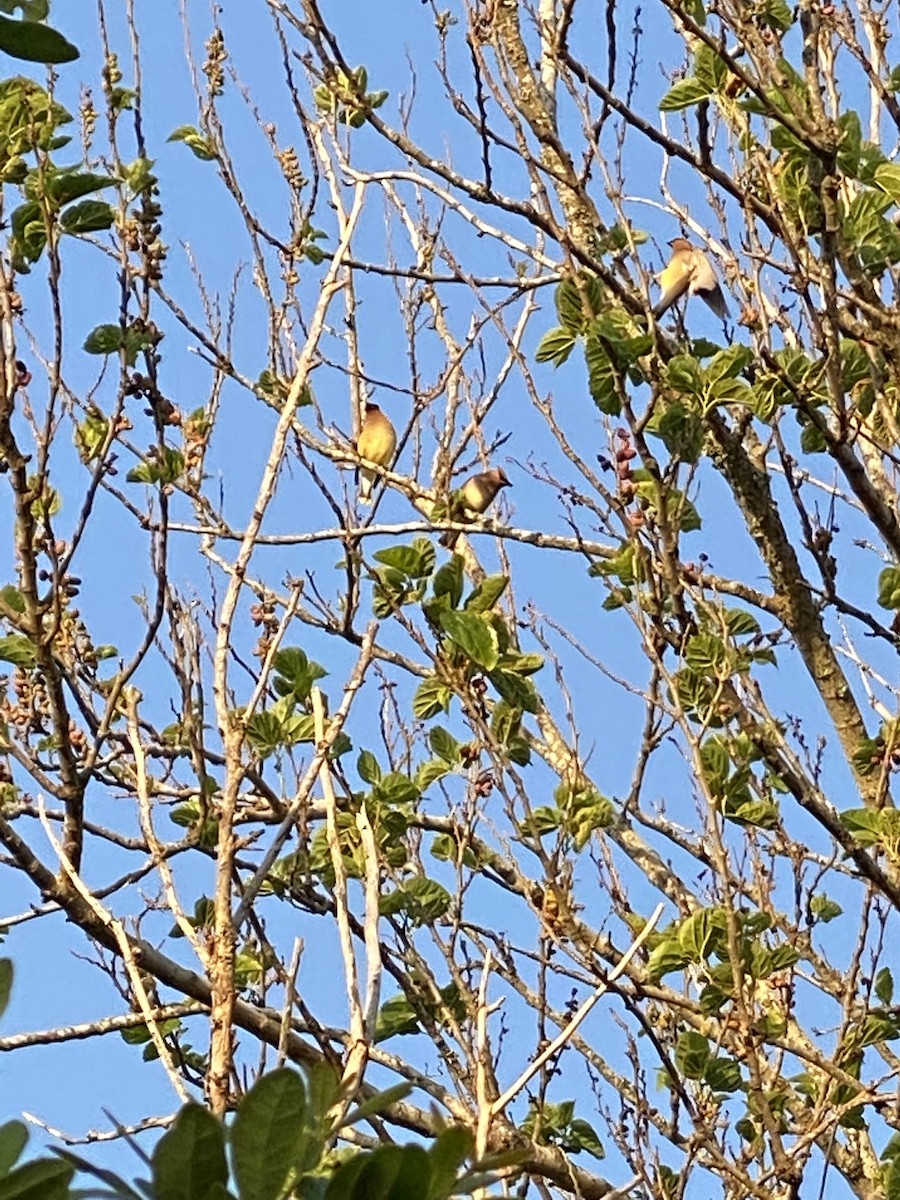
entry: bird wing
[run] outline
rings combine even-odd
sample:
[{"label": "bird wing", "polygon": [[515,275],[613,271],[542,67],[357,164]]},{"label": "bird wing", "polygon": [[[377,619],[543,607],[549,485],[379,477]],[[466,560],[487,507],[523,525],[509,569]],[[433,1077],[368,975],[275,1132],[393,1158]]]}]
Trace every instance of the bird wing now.
[{"label": "bird wing", "polygon": [[692,254],[678,251],[667,265],[657,276],[657,281],[661,289],[661,295],[654,309],[654,316],[661,316],[672,304],[676,302],[692,282]]},{"label": "bird wing", "polygon": [[383,414],[375,414],[368,417],[361,430],[357,442],[357,451],[361,458],[385,467],[392,459],[396,446],[396,433],[392,424]]},{"label": "bird wing", "polygon": [[689,287],[689,295],[699,295],[712,310],[717,315],[723,319],[728,316],[728,307],[714,270],[705,255],[701,252],[694,250],[692,257],[692,266]]}]

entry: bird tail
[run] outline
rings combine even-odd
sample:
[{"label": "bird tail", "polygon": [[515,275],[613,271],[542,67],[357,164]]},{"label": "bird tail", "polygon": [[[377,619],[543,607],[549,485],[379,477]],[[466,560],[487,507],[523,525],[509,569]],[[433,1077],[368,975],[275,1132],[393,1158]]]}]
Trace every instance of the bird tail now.
[{"label": "bird tail", "polygon": [[699,292],[700,296],[710,308],[720,319],[725,320],[730,314],[725,298],[720,286],[717,284],[715,288]]},{"label": "bird tail", "polygon": [[365,469],[361,469],[359,479],[359,502],[365,505],[370,505],[373,503],[372,496],[373,485],[376,477],[374,473]]}]

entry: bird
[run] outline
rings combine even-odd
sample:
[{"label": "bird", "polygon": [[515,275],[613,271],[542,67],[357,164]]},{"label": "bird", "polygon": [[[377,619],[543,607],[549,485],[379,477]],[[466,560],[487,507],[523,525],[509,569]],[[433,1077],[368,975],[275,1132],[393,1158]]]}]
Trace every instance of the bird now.
[{"label": "bird", "polygon": [[[365,403],[365,415],[356,442],[356,451],[360,458],[382,467],[389,467],[392,463],[396,448],[397,436],[394,426],[377,404]],[[364,504],[372,504],[372,489],[378,474],[362,465],[359,471],[359,501]]]},{"label": "bird", "polygon": [[[502,468],[495,468],[473,475],[451,498],[448,515],[452,519],[470,521],[484,513],[502,488],[512,486]],[[452,551],[460,535],[459,532],[447,530],[440,538],[440,544]]]},{"label": "bird", "polygon": [[728,307],[712,266],[704,253],[682,237],[677,237],[669,243],[673,252],[669,262],[656,278],[663,292],[653,311],[654,318],[659,318],[687,291],[689,295],[699,295],[715,314],[724,320],[729,314]]}]

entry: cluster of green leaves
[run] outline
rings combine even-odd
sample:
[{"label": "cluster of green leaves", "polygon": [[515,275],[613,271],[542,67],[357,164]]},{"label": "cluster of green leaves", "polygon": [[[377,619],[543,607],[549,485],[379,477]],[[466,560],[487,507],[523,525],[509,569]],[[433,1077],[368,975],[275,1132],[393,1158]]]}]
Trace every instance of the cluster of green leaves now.
[{"label": "cluster of green leaves", "polygon": [[[702,1012],[719,1014],[733,1002],[735,983],[735,965],[730,958],[728,916],[722,907],[714,906],[693,912],[688,918],[650,936],[651,953],[647,965],[647,974],[651,980],[658,981],[668,974],[682,971],[689,967],[699,968],[704,985],[700,998]],[[773,930],[770,915],[760,912],[737,911],[733,914],[737,932],[738,968],[745,979],[761,982],[793,966],[802,957],[796,947],[783,941],[768,945],[765,936]],[[772,1010],[765,1015],[762,1034],[778,1037],[785,1027],[785,1014]]]},{"label": "cluster of green leaves", "polygon": [[394,1036],[408,1036],[421,1033],[425,1027],[440,1028],[450,1023],[460,1024],[466,1020],[469,1010],[464,996],[456,983],[450,983],[436,991],[416,970],[410,972],[407,984],[407,991],[393,996],[384,1002],[379,1010],[375,1034],[376,1043]]},{"label": "cluster of green leaves", "polygon": [[691,73],[673,85],[659,103],[659,111],[668,112],[677,111],[690,107],[719,93],[731,76],[726,63],[710,46],[700,43],[694,53]]},{"label": "cluster of green leaves", "polygon": [[[63,233],[82,234],[107,230],[114,224],[115,214],[111,206],[103,200],[81,198],[115,185],[116,181],[110,177],[82,171],[76,167],[56,167],[41,163],[27,172],[21,183],[26,200],[11,213],[12,236],[10,241],[15,268],[20,271],[28,271],[31,264],[37,261],[57,229]],[[33,100],[35,85],[27,90]],[[59,107],[52,103],[51,108]]]},{"label": "cluster of green leaves", "polygon": [[138,355],[156,345],[162,337],[158,330],[150,329],[142,322],[133,322],[129,324],[103,324],[96,327],[87,335],[82,348],[91,355],[108,355],[123,352],[124,363],[130,367],[135,365]]},{"label": "cluster of green leaves", "polygon": [[893,863],[900,862],[900,810],[893,808],[876,809],[849,809],[840,813],[841,824],[862,848],[875,847],[884,851]]},{"label": "cluster of green leaves", "polygon": [[[841,174],[855,184],[848,194],[842,191],[839,210],[840,232],[845,248],[856,255],[860,267],[870,274],[879,275],[888,267],[900,261],[900,233],[886,212],[900,201],[900,166],[889,161],[878,145],[863,138],[859,115],[851,110],[839,115],[836,132],[836,165]],[[825,226],[821,195],[823,163],[819,154],[784,125],[776,123],[771,126],[771,146],[778,156],[773,173],[781,207],[808,233],[820,233]],[[805,82],[801,75],[783,62],[783,86],[767,93],[766,102],[746,101],[748,111],[766,113],[772,110],[795,114],[805,113],[808,104]]]},{"label": "cluster of green leaves", "polygon": [[882,569],[878,579],[878,605],[890,611],[900,611],[900,567],[892,566]]},{"label": "cluster of green leaves", "polygon": [[198,845],[210,848],[217,844],[218,836],[218,821],[214,808],[210,803],[210,799],[218,790],[218,785],[212,777],[207,776],[204,781],[202,795],[198,795],[173,807],[169,813],[170,820],[189,831],[190,835]]},{"label": "cluster of green leaves", "polygon": [[702,742],[699,753],[702,773],[709,796],[720,808],[724,816],[735,823],[767,829],[777,828],[780,819],[779,806],[773,797],[775,793],[783,794],[788,790],[783,781],[768,771],[760,778],[753,774],[752,767],[761,761],[762,755],[746,732],[729,736],[717,733],[708,735]]},{"label": "cluster of green leaves", "polygon": [[[24,670],[33,670],[37,660],[37,649],[32,640],[22,634],[15,633],[0,637],[0,659]],[[15,586],[8,584],[0,588],[0,600],[11,616],[20,617],[24,615],[26,610],[25,598]]]},{"label": "cluster of green leaves", "polygon": [[[46,156],[68,144],[71,138],[59,130],[73,120],[71,114],[34,81],[20,75],[0,80],[0,183],[19,186],[24,200],[10,215],[10,246],[15,268],[24,273],[40,258],[50,238],[60,233],[81,234],[109,228],[114,222],[114,212],[108,203],[97,199],[84,199],[116,183],[113,178],[85,171],[75,166],[56,167]],[[28,158],[34,155],[35,166],[28,167]],[[2,36],[4,18],[0,17],[0,41]],[[10,22],[19,27],[30,22]]]},{"label": "cluster of green leaves", "polygon": [[[521,712],[537,712],[539,705],[538,695],[529,677],[543,667],[543,657],[535,653],[520,653],[515,649],[507,621],[495,606],[509,584],[505,576],[487,576],[464,597],[464,564],[460,556],[454,555],[432,577],[432,595],[421,605],[426,619],[439,638],[443,666],[450,677],[470,680],[482,674],[510,707]],[[413,714],[422,720],[448,710],[452,691],[438,677],[426,680],[419,688],[413,702]]]},{"label": "cluster of green leaves", "polygon": [[[584,271],[563,280],[556,289],[555,298],[559,326],[548,331],[541,340],[535,355],[537,362],[550,361],[557,367],[566,362],[575,346],[581,342],[583,347],[590,393],[599,410],[609,415],[617,415],[621,410],[624,382],[627,377],[634,385],[643,382],[644,376],[637,361],[651,350],[653,339],[638,318],[618,307],[605,303],[602,286],[597,278]],[[645,241],[644,234],[635,233],[634,242]]]},{"label": "cluster of green leaves", "polygon": [[368,75],[365,67],[359,66],[351,71],[349,75],[340,70],[330,79],[315,89],[314,99],[317,110],[322,114],[332,116],[340,123],[358,129],[364,124],[368,114],[383,105],[389,94],[386,90],[367,92]]},{"label": "cluster of green leaves", "polygon": [[170,142],[181,142],[187,146],[197,158],[203,161],[214,161],[216,156],[214,147],[209,138],[204,135],[193,126],[189,125],[181,125],[166,139]]},{"label": "cluster of green leaves", "polygon": [[744,609],[729,608],[717,615],[717,624],[704,623],[685,643],[682,668],[676,673],[675,682],[679,701],[686,714],[698,723],[709,727],[720,728],[734,713],[723,692],[723,687],[736,677],[747,674],[754,664],[776,664],[774,649],[760,641],[761,628],[755,617]]},{"label": "cluster of green leaves", "polygon": [[587,784],[575,787],[563,781],[554,789],[554,804],[533,809],[527,821],[527,830],[539,838],[555,831],[561,830],[570,837],[575,850],[580,852],[588,843],[593,830],[608,828],[614,821],[615,811],[612,801]]},{"label": "cluster of green leaves", "polygon": [[[652,422],[648,423],[649,430],[663,440],[669,450],[688,462],[696,462],[702,442],[702,418],[719,405],[742,404],[753,408],[752,390],[747,381],[741,378],[754,359],[753,351],[747,346],[735,344],[723,350],[706,341],[697,341],[691,344],[692,354],[676,354],[666,364],[663,377],[666,393],[659,412],[654,411]],[[703,367],[700,360],[707,357],[711,360]]]},{"label": "cluster of green leaves", "polygon": [[[179,1018],[172,1018],[158,1023],[158,1033],[167,1043],[173,1062],[193,1072],[197,1078],[202,1078],[208,1068],[208,1057],[194,1049],[192,1045],[185,1040],[186,1027]],[[159,1057],[160,1052],[147,1024],[141,1024],[121,1031],[122,1040],[128,1045],[143,1046],[142,1059],[146,1062],[156,1061]]]},{"label": "cluster of green leaves", "polygon": [[570,1155],[585,1151],[597,1159],[605,1158],[605,1150],[596,1132],[589,1122],[575,1116],[575,1100],[569,1100],[557,1103],[540,1102],[534,1099],[530,1102],[528,1112],[522,1124],[523,1131],[540,1144],[557,1146]]},{"label": "cluster of green leaves", "polygon": [[[708,1038],[689,1029],[679,1035],[675,1043],[674,1064],[682,1078],[703,1083],[715,1094],[730,1094],[741,1088],[743,1082],[740,1065],[737,1061],[726,1055],[715,1055]],[[666,1069],[662,1069],[659,1078],[660,1085],[671,1087],[672,1082]]]},{"label": "cluster of green leaves", "polygon": [[[544,660],[539,654],[517,652],[506,620],[496,607],[509,582],[504,576],[487,576],[465,596],[464,560],[456,554],[435,571],[436,549],[428,538],[417,538],[409,545],[394,546],[375,552],[374,559],[381,565],[374,570],[373,611],[382,620],[407,605],[420,604],[430,627],[440,640],[441,668],[421,683],[413,699],[413,715],[424,721],[449,710],[454,692],[453,681],[470,681],[477,676],[485,676],[508,707],[503,713],[537,712],[539,702],[537,692],[528,677],[541,669]],[[521,737],[517,717],[505,719],[502,738],[515,762],[527,762],[527,746]],[[438,763],[431,765],[429,783],[458,763],[458,750],[446,741]]]},{"label": "cluster of green leaves", "polygon": [[[67,1150],[20,1163],[29,1135],[25,1124],[15,1119],[0,1126],[0,1200],[67,1200],[96,1195],[111,1200],[372,1200],[446,1200],[490,1187],[497,1168],[518,1161],[515,1153],[492,1156],[467,1168],[466,1161],[473,1158],[474,1138],[469,1131],[456,1127],[441,1128],[430,1146],[385,1144],[373,1151],[332,1150],[334,1136],[402,1100],[412,1088],[406,1082],[369,1096],[336,1123],[331,1114],[345,1093],[332,1067],[322,1062],[307,1069],[305,1077],[286,1067],[262,1076],[243,1097],[232,1120],[224,1124],[202,1106],[191,1102],[182,1108],[168,1132],[158,1141],[150,1161],[151,1178],[131,1182]],[[11,960],[0,958],[0,1018],[7,1007],[14,974]],[[77,1172],[100,1181],[104,1190],[71,1190]],[[150,1037],[144,1026],[126,1038],[136,1044]],[[466,1007],[448,994],[447,999],[462,1020]],[[163,1029],[166,1037],[174,1034],[178,1021]]]},{"label": "cluster of green leaves", "polygon": [[[274,703],[251,716],[246,725],[247,738],[257,755],[262,759],[276,752],[297,744],[314,742],[316,736],[315,721],[311,708],[311,692],[314,684],[327,675],[326,669],[318,663],[310,660],[300,647],[288,647],[278,651],[273,659],[274,677],[272,687],[278,698]],[[349,737],[342,732],[335,740],[330,751],[332,757],[338,758],[353,747]]]},{"label": "cluster of green leaves", "polygon": [[[495,1156],[467,1169],[465,1160],[473,1158],[474,1139],[468,1131],[452,1126],[442,1130],[427,1149],[418,1145],[383,1145],[373,1151],[332,1151],[330,1147],[336,1132],[376,1115],[409,1093],[407,1083],[369,1097],[335,1125],[329,1114],[342,1093],[338,1079],[327,1065],[309,1068],[305,1079],[291,1069],[278,1069],[264,1076],[243,1096],[232,1121],[223,1124],[202,1105],[191,1103],[182,1108],[168,1132],[158,1141],[150,1162],[151,1178],[128,1182],[110,1170],[99,1167],[68,1150],[16,1166],[29,1137],[25,1125],[15,1120],[0,1127],[0,1195],[5,1200],[75,1200],[76,1196],[101,1195],[111,1200],[373,1200],[445,1200],[491,1186],[496,1168],[515,1160],[515,1155]],[[70,1190],[76,1171],[101,1181],[103,1192]]]},{"label": "cluster of green leaves", "polygon": [[[881,1004],[868,1007],[864,1013],[847,1023],[843,1028],[841,1042],[835,1053],[835,1065],[853,1079],[860,1079],[865,1048],[900,1038],[900,1017],[893,1003],[893,979],[889,968],[882,968],[877,972],[874,982],[875,995]],[[835,1086],[830,1084],[828,1098],[831,1107],[845,1109],[837,1122],[844,1128],[860,1130],[867,1127],[864,1111],[864,1103],[855,1103],[863,1093],[863,1089],[851,1082],[842,1082]],[[793,1078],[797,1092],[806,1099],[809,1106],[821,1104],[823,1086],[829,1086],[820,1075],[805,1072]],[[898,1171],[890,1171],[890,1162],[895,1156],[895,1152],[888,1153],[888,1148],[885,1152],[888,1177],[898,1179]]]}]

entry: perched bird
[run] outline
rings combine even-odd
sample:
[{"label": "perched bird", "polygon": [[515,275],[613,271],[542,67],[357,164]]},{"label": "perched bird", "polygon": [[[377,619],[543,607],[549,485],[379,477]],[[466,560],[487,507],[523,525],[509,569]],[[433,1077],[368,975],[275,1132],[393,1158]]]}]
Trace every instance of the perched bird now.
[{"label": "perched bird", "polygon": [[662,293],[653,311],[654,317],[658,318],[687,291],[688,295],[699,295],[717,316],[723,319],[728,316],[728,310],[724,296],[713,269],[704,253],[681,236],[669,242],[673,252],[670,261],[657,277]]},{"label": "perched bird", "polygon": [[[512,486],[502,468],[494,468],[472,476],[452,497],[448,516],[452,519],[467,521],[472,520],[484,513],[502,488]],[[446,531],[439,540],[441,544],[449,549],[453,549],[460,535],[455,531]]]},{"label": "perched bird", "polygon": [[[396,430],[389,419],[378,406],[372,403],[365,403],[365,416],[356,443],[357,454],[363,459],[382,467],[389,467],[393,461],[397,440]],[[359,496],[360,502],[366,504],[372,504],[371,494],[374,483],[378,476],[376,472],[360,466]]]}]

